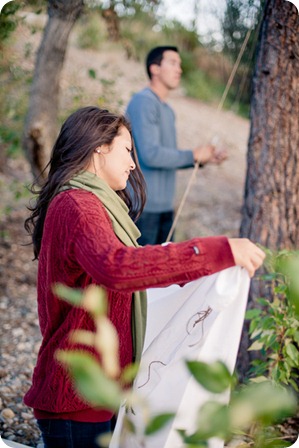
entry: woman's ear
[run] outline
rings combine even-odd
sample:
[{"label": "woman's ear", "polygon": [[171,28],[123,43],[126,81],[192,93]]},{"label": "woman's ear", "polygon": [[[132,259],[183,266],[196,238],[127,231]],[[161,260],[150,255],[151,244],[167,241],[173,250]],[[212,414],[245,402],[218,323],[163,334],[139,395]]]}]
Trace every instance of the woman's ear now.
[{"label": "woman's ear", "polygon": [[86,170],[95,174],[96,174],[99,172],[102,162],[102,156],[100,146],[93,151],[93,152],[91,156],[89,164],[86,169]]},{"label": "woman's ear", "polygon": [[97,147],[94,151],[95,153],[100,154],[107,154],[109,152],[110,148],[111,147],[107,144],[103,144],[103,145]]}]

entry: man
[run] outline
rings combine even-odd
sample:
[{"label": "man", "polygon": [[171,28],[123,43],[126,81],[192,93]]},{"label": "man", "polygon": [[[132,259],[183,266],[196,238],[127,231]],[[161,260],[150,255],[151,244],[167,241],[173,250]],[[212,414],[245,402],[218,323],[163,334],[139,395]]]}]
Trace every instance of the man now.
[{"label": "man", "polygon": [[128,105],[126,113],[131,123],[133,135],[141,168],[144,175],[147,187],[147,200],[144,211],[136,224],[141,232],[141,236],[138,242],[142,245],[149,244],[160,244],[165,242],[173,223],[176,169],[192,168],[197,161],[202,166],[208,163],[219,163],[227,157],[224,152],[217,152],[212,145],[198,146],[193,149],[183,150],[177,148],[175,121],[174,111],[166,101],[170,91],[178,87],[182,72],[180,55],[177,48],[172,46],[160,46],[152,49],[146,59],[146,67],[150,82],[148,87],[134,95]]}]

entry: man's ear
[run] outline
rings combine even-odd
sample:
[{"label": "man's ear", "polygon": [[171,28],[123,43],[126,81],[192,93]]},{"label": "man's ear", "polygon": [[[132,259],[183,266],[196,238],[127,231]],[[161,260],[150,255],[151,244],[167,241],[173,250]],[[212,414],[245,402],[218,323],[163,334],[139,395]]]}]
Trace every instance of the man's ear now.
[{"label": "man's ear", "polygon": [[149,68],[150,72],[153,75],[151,76],[155,75],[154,76],[158,74],[160,69],[160,66],[156,64],[151,64]]}]

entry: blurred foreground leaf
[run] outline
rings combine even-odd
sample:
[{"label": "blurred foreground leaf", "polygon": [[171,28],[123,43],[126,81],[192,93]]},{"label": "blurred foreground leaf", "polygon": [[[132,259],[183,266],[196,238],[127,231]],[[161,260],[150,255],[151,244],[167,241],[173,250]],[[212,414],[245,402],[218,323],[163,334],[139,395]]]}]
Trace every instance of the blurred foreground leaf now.
[{"label": "blurred foreground leaf", "polygon": [[164,413],[166,414],[161,414],[154,417],[147,426],[145,430],[145,435],[150,435],[158,431],[164,427],[167,423],[175,417],[175,413]]},{"label": "blurred foreground leaf", "polygon": [[297,401],[294,393],[283,387],[275,385],[268,381],[250,384],[244,388],[234,396],[229,407],[230,411],[230,416],[232,428],[242,428],[249,427],[252,422],[259,422],[266,426],[276,421],[290,416],[296,411]]},{"label": "blurred foreground leaf", "polygon": [[72,305],[76,306],[80,306],[82,302],[83,294],[82,290],[70,288],[61,284],[55,284],[52,289],[54,294],[58,296],[59,298],[63,299]]},{"label": "blurred foreground leaf", "polygon": [[97,360],[91,355],[87,353],[76,351],[64,351],[60,350],[56,352],[56,358],[66,367],[75,383],[76,388],[81,397],[82,397],[93,406],[97,406],[114,411],[117,411],[121,403],[122,397],[122,390],[116,382],[108,378],[104,373]]},{"label": "blurred foreground leaf", "polygon": [[96,285],[89,285],[84,291],[68,287],[62,284],[57,283],[53,287],[53,292],[59,297],[74,306],[83,308],[87,311],[91,313],[96,316],[101,315],[107,314],[107,293],[105,289]]},{"label": "blurred foreground leaf", "polygon": [[186,363],[189,370],[192,374],[198,383],[202,385],[204,388],[213,393],[219,393],[224,392],[227,388],[231,386],[232,382],[232,377],[224,362],[218,361],[208,364],[203,362],[197,361],[187,361]]}]

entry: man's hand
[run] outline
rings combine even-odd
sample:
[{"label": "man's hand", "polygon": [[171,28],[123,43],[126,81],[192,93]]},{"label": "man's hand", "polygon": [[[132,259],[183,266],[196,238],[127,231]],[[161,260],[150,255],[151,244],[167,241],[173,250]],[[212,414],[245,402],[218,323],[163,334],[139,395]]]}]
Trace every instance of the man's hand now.
[{"label": "man's hand", "polygon": [[204,165],[208,163],[219,164],[223,162],[228,156],[226,149],[219,149],[212,145],[205,145],[198,147],[193,150],[193,154],[195,162],[198,162]]},{"label": "man's hand", "polygon": [[224,148],[216,148],[213,154],[213,155],[209,161],[209,163],[219,164],[221,163],[228,158],[228,153],[226,149]]}]

